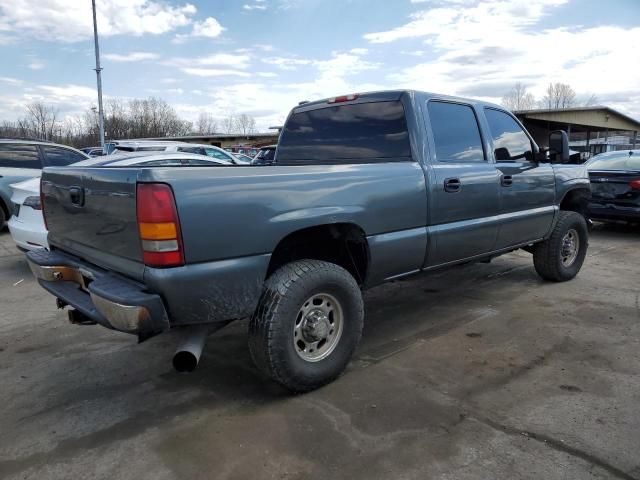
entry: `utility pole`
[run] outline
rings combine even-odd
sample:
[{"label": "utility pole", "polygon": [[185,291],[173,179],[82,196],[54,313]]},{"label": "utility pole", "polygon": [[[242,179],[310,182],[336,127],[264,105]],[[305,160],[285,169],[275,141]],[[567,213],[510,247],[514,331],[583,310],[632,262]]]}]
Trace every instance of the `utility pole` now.
[{"label": "utility pole", "polygon": [[100,139],[100,144],[104,152],[105,145],[104,124],[103,104],[102,97],[102,90],[101,73],[102,69],[100,65],[100,58],[97,25],[95,0],[92,0],[93,19],[96,65],[95,69],[97,77],[98,101],[98,116]]}]

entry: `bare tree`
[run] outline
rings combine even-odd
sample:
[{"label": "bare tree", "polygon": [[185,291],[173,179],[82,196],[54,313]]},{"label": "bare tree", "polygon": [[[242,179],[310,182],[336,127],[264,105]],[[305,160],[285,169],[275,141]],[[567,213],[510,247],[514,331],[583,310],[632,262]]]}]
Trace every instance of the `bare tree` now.
[{"label": "bare tree", "polygon": [[31,129],[39,139],[50,140],[54,137],[54,132],[57,126],[57,120],[58,110],[52,106],[39,102],[34,102],[26,106],[27,112],[27,117],[26,121],[31,124]]},{"label": "bare tree", "polygon": [[533,95],[527,91],[527,87],[518,81],[514,86],[502,99],[502,105],[508,109],[516,111],[519,110],[528,110],[534,108],[535,104],[535,99]]},{"label": "bare tree", "polygon": [[550,109],[560,109],[569,108],[574,105],[576,94],[572,87],[567,84],[556,82],[558,83],[550,83],[543,98],[542,103],[543,106]]},{"label": "bare tree", "polygon": [[227,134],[236,133],[236,123],[235,116],[233,115],[229,115],[221,120],[221,128],[222,132]]},{"label": "bare tree", "polygon": [[591,94],[584,103],[584,106],[587,107],[598,105],[599,101],[598,97],[594,94]]},{"label": "bare tree", "polygon": [[255,118],[249,115],[245,114],[241,114],[236,117],[236,128],[237,132],[247,136],[256,132],[256,123]]},{"label": "bare tree", "polygon": [[217,122],[209,112],[201,111],[196,122],[195,128],[197,133],[203,135],[207,135],[216,133],[217,128]]}]

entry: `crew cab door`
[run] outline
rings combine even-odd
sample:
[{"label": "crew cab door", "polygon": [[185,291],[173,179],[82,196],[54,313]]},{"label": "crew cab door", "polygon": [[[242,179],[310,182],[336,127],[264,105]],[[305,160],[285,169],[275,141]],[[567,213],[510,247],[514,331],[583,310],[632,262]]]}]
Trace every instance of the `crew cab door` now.
[{"label": "crew cab door", "polygon": [[428,128],[431,150],[431,172],[429,186],[429,227],[430,245],[426,260],[426,267],[435,266],[466,259],[493,251],[497,236],[496,218],[499,212],[499,174],[494,164],[490,162],[486,155],[475,110],[471,105],[430,99],[427,103]]},{"label": "crew cab door", "polygon": [[535,160],[534,145],[520,124],[507,112],[492,108],[485,108],[484,110],[492,146],[492,152],[496,167],[500,175],[500,219],[496,249],[501,249],[543,238],[549,230],[555,213],[555,181],[553,168],[550,163],[540,163]]}]

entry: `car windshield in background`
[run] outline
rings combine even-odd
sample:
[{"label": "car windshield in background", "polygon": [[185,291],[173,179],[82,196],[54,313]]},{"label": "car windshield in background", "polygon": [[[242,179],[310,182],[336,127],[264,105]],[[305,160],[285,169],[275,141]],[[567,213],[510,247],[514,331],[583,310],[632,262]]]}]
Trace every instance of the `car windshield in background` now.
[{"label": "car windshield in background", "polygon": [[388,101],[334,106],[295,113],[287,121],[278,146],[277,163],[280,165],[345,163],[345,160],[353,160],[355,164],[364,161],[382,161],[405,160],[411,156],[409,140],[404,110],[400,101]]},{"label": "car windshield in background", "polygon": [[610,154],[594,157],[588,165],[588,170],[640,170],[640,155],[635,154],[629,155],[629,151],[623,151],[618,154]]}]

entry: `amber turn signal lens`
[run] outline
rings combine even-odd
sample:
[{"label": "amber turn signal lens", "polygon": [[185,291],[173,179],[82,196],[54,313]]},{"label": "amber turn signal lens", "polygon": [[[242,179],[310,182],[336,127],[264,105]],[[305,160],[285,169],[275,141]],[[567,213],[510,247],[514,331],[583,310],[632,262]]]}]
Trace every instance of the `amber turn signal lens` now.
[{"label": "amber turn signal lens", "polygon": [[146,240],[168,240],[177,238],[177,230],[174,222],[166,222],[164,223],[139,223],[139,231],[141,239]]}]

